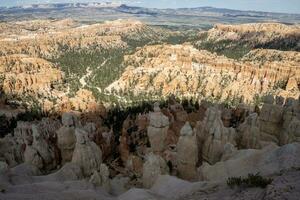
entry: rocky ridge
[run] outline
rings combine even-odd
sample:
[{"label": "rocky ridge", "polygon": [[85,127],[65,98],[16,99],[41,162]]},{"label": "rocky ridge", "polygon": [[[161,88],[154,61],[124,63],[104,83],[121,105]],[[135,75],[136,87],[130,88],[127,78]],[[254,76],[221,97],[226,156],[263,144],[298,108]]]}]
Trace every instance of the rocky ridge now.
[{"label": "rocky ridge", "polygon": [[[206,32],[201,33],[205,40],[207,41],[222,42],[220,41],[229,42],[236,42],[240,44],[249,46],[253,48],[268,48],[272,49],[293,50],[299,51],[299,40],[300,36],[299,31],[299,25],[288,25],[277,23],[249,23],[251,24],[233,25],[229,25],[217,24],[213,28]],[[199,41],[200,44],[202,41]]]},{"label": "rocky ridge", "polygon": [[[211,97],[223,101],[227,100],[232,101],[234,97],[239,101],[247,103],[252,103],[256,97],[270,93],[287,97],[298,97],[299,93],[298,82],[299,84],[299,53],[290,51],[286,52],[271,50],[256,50],[249,52],[240,62],[226,57],[217,55],[204,50],[197,50],[193,46],[186,44],[181,45],[164,45],[146,46],[132,55],[126,56],[124,62],[127,67],[122,75],[120,79],[110,85],[107,90],[121,93],[127,93],[134,90],[134,95],[142,95],[153,94],[166,96],[172,94],[179,96],[207,98]],[[280,60],[272,59],[279,56]]]}]

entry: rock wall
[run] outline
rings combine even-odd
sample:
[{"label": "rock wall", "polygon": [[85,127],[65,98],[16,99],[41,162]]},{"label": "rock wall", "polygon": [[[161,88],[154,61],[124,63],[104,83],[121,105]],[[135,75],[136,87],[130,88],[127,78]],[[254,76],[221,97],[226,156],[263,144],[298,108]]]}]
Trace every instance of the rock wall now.
[{"label": "rock wall", "polygon": [[[216,55],[204,50],[198,50],[187,44],[182,45],[162,45],[146,46],[132,55],[126,56],[124,63],[127,67],[119,80],[116,81],[106,88],[107,91],[116,91],[123,92],[134,91],[134,95],[161,95],[166,96],[172,94],[178,96],[208,98],[229,102],[234,101],[241,101],[245,103],[253,103],[257,97],[266,94],[271,93],[286,97],[292,97],[296,98],[300,95],[298,86],[299,80],[299,52],[285,52],[270,50],[255,50],[247,55],[240,61],[239,61]],[[269,59],[281,55],[281,60]],[[261,62],[257,62],[257,57],[263,57]]]}]

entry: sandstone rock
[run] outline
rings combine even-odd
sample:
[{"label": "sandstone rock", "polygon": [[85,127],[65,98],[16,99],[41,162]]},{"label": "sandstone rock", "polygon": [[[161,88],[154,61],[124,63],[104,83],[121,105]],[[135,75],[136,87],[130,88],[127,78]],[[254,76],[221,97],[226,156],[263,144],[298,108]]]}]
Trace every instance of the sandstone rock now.
[{"label": "sandstone rock", "polygon": [[220,111],[216,108],[209,108],[206,112],[206,118],[205,118],[203,123],[205,127],[204,128],[201,135],[203,136],[207,136],[203,145],[202,149],[202,153],[203,159],[207,161],[212,164],[213,164],[221,160],[222,155],[224,150],[224,146],[226,143],[230,143],[234,145],[236,145],[236,134],[234,129],[232,128],[228,128],[224,127],[223,123],[221,120],[221,115]]},{"label": "sandstone rock", "polygon": [[175,121],[182,122],[186,122],[188,116],[187,112],[186,112],[181,104],[177,103],[174,103],[176,104],[170,106],[170,109],[174,116],[175,120]]},{"label": "sandstone rock", "polygon": [[82,168],[84,176],[91,176],[95,169],[96,170],[100,169],[100,168],[102,161],[102,153],[99,147],[93,142],[88,138],[88,136],[87,132],[82,129],[77,128],[75,131],[76,137],[76,144],[72,158],[72,163],[74,163],[78,165]]},{"label": "sandstone rock", "polygon": [[74,127],[78,126],[78,120],[76,116],[72,113],[63,113],[62,116],[62,122],[63,126],[70,127]]},{"label": "sandstone rock", "polygon": [[32,125],[32,129],[33,139],[32,147],[36,150],[42,159],[43,163],[43,166],[47,171],[55,168],[57,164],[57,162],[55,159],[55,154],[53,148],[50,146],[49,146],[44,137],[40,129],[37,125]]},{"label": "sandstone rock", "polygon": [[225,181],[229,177],[233,177],[246,176],[250,173],[254,174],[259,173],[263,176],[272,175],[278,173],[282,170],[286,170],[299,167],[300,163],[299,157],[298,155],[300,151],[300,143],[292,143],[294,144],[289,144],[282,147],[279,147],[275,145],[270,145],[266,147],[261,150],[252,150],[254,149],[236,151],[231,158],[223,162],[218,162],[214,165],[209,165],[208,163],[204,163],[199,169],[200,177],[202,177],[202,180],[217,181]]},{"label": "sandstone rock", "polygon": [[260,134],[259,125],[258,116],[255,112],[247,117],[244,123],[239,126],[237,130],[238,132],[239,141],[241,148],[252,149],[257,149],[261,148],[260,139]]},{"label": "sandstone rock", "polygon": [[[235,25],[219,24],[215,25],[213,29],[210,29],[207,33],[206,31],[207,36],[207,40],[211,41],[230,41],[234,42],[238,41],[248,45],[253,48],[266,46],[270,45],[276,48],[276,46],[280,46],[280,44],[286,44],[296,49],[299,47],[294,47],[300,36],[294,33],[298,32],[299,28],[298,26],[290,26],[279,23],[247,23],[249,24]],[[268,55],[263,59],[270,60],[274,60],[274,57],[278,59],[278,57],[283,58],[279,56],[277,57],[272,55]]]},{"label": "sandstone rock", "polygon": [[61,152],[62,164],[69,162],[72,160],[72,157],[76,142],[75,131],[75,121],[73,115],[72,115],[68,113],[64,113],[62,117],[63,126],[57,131],[57,145]]},{"label": "sandstone rock", "polygon": [[290,77],[292,78],[289,78],[286,86],[286,90],[291,91],[291,90],[295,90],[299,91],[298,83],[296,78],[294,77]]},{"label": "sandstone rock", "polygon": [[150,121],[147,131],[147,135],[148,135],[151,146],[151,150],[154,152],[161,152],[164,150],[165,146],[164,147],[166,137],[167,137],[169,125],[169,122],[168,117],[167,117],[161,113],[160,109],[158,104],[156,103],[154,106],[154,112],[150,113],[149,116],[149,123]]},{"label": "sandstone rock", "polygon": [[146,161],[143,166],[143,176],[142,178],[143,182],[143,186],[146,188],[150,188],[154,183],[159,175],[168,174],[169,172],[168,166],[167,165],[165,161],[158,155],[156,155],[152,153],[151,153],[147,156]]},{"label": "sandstone rock", "polygon": [[170,172],[171,175],[176,176],[178,173],[178,168],[177,164],[178,166],[177,152],[176,145],[172,145],[174,146],[169,146],[169,148],[168,149],[164,151],[163,156],[164,160],[166,161],[169,168]]},{"label": "sandstone rock", "polygon": [[72,181],[81,180],[84,178],[83,175],[81,168],[76,164],[70,163],[66,163],[62,168],[55,172],[47,175],[41,176],[34,176],[33,178],[35,182],[59,182]]},{"label": "sandstone rock", "polygon": [[297,141],[297,138],[299,134],[297,134],[297,125],[299,118],[300,109],[299,108],[299,101],[297,101],[294,99],[288,98],[288,100],[287,98],[283,107],[283,114],[282,119],[283,117],[282,126],[282,127],[280,131],[279,139],[279,143],[280,145],[284,145],[294,141]]},{"label": "sandstone rock", "polygon": [[[61,71],[56,68],[53,64],[43,59],[32,56],[21,54],[16,54],[14,55],[8,55],[0,57],[0,73],[4,75],[3,85],[3,89],[6,94],[13,94],[20,95],[24,94],[36,97],[39,95],[42,96],[48,96],[51,90],[51,84],[61,82],[63,76]],[[0,51],[4,51],[2,47]],[[13,49],[13,46],[9,47]]]},{"label": "sandstone rock", "polygon": [[103,187],[107,192],[109,192],[111,188],[110,187],[109,171],[108,167],[104,164],[101,164],[100,169],[97,171],[96,169],[93,173],[92,176],[91,176],[89,181],[94,184],[94,185]]},{"label": "sandstone rock", "polygon": [[43,162],[42,158],[38,153],[38,151],[31,146],[26,146],[26,149],[24,153],[24,161],[25,163],[33,165],[39,168],[40,169],[44,168],[43,167]]},{"label": "sandstone rock", "polygon": [[196,134],[193,131],[189,123],[187,122],[181,130],[181,135],[177,144],[177,164],[178,176],[181,178],[188,180],[193,180],[197,179],[196,164],[197,166],[198,160],[198,150]]},{"label": "sandstone rock", "polygon": [[24,151],[22,148],[25,145],[20,145],[15,141],[16,139],[9,134],[10,135],[6,135],[4,138],[0,138],[0,159],[4,161],[11,167],[13,167],[17,165],[18,163],[23,161],[23,157],[22,155]]},{"label": "sandstone rock", "polygon": [[119,139],[120,143],[119,147],[119,151],[121,156],[122,163],[123,162],[125,166],[128,159],[130,154],[130,146],[132,142],[130,137],[128,131],[132,125],[132,121],[128,116],[125,121],[123,123],[122,130],[122,134]]},{"label": "sandstone rock", "polygon": [[225,161],[229,159],[236,153],[237,149],[234,145],[230,143],[226,143],[224,146],[224,151],[222,156],[221,161]]},{"label": "sandstone rock", "polygon": [[259,120],[261,136],[262,140],[278,143],[279,143],[279,137],[281,125],[280,122],[282,121],[283,113],[283,107],[278,105],[274,105],[267,103],[265,103],[262,108],[260,113]]},{"label": "sandstone rock", "polygon": [[[10,173],[14,175],[25,176],[40,176],[42,173],[41,172],[36,166],[24,163],[21,164],[16,166],[17,167],[10,168]],[[20,183],[16,183],[14,184],[18,184]]]},{"label": "sandstone rock", "polygon": [[183,198],[183,196],[190,194],[193,192],[193,183],[183,180],[179,179],[179,178],[167,175],[160,175],[157,179],[155,183],[151,188],[151,191],[155,193],[156,194],[163,196],[169,199],[176,199]]},{"label": "sandstone rock", "polygon": [[122,163],[126,163],[128,159],[130,154],[129,145],[129,137],[126,135],[122,135],[120,138],[119,153],[120,151],[121,160],[124,162]]},{"label": "sandstone rock", "polygon": [[230,127],[231,123],[232,115],[232,111],[229,109],[224,109],[222,112],[221,117],[224,127]]},{"label": "sandstone rock", "polygon": [[[286,90],[283,84],[287,82],[293,75],[298,80],[299,53],[292,51],[284,51],[264,49],[258,49],[251,51],[239,61],[228,58],[224,56],[219,56],[204,50],[198,50],[191,45],[187,44],[179,45],[148,45],[138,50],[134,54],[126,56],[124,63],[127,67],[121,77],[106,88],[107,91],[135,91],[135,95],[146,93],[153,93],[159,95],[167,96],[171,94],[188,98],[193,97],[198,98],[200,94],[206,98],[217,97],[222,101],[227,101],[231,103],[241,100],[248,105],[264,95],[271,92],[284,97],[290,97],[297,98],[300,94],[298,90]],[[174,116],[177,121],[185,121],[186,113],[178,111]]]},{"label": "sandstone rock", "polygon": [[135,176],[140,177],[142,176],[143,170],[143,160],[139,157],[134,155],[130,155],[126,163],[126,169],[135,174]]},{"label": "sandstone rock", "polygon": [[93,123],[87,123],[83,128],[87,133],[90,140],[95,142],[97,133],[96,131],[97,131],[96,125]]},{"label": "sandstone rock", "polygon": [[287,141],[283,143],[289,144],[287,143],[300,142],[300,120],[294,117],[290,123],[286,132],[283,132],[283,134],[285,134],[287,138]]}]

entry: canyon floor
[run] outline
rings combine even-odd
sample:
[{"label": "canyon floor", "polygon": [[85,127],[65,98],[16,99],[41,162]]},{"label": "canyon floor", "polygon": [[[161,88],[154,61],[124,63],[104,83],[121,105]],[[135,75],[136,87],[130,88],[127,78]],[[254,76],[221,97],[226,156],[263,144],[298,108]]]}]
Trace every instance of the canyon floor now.
[{"label": "canyon floor", "polygon": [[[185,26],[182,16],[187,10],[164,10],[133,8],[122,5],[82,4],[74,5],[64,4],[59,8],[48,4],[43,7],[23,8],[0,8],[0,199],[10,200],[23,199],[83,199],[158,200],[181,199],[185,200],[208,199],[296,199],[300,197],[300,28],[298,15],[234,11],[233,15],[240,15],[234,23],[229,23],[233,17],[228,15],[229,10],[202,8],[200,16],[199,9],[188,9],[193,20]],[[92,20],[85,15],[75,15],[76,11],[89,11],[94,10],[100,20]],[[123,19],[115,19],[110,15],[104,20],[103,13],[112,12]],[[200,18],[205,18],[209,13],[208,22],[197,24]],[[61,8],[67,13],[52,18]],[[178,16],[178,22],[169,22],[174,15]],[[153,24],[148,22],[154,18]]]}]

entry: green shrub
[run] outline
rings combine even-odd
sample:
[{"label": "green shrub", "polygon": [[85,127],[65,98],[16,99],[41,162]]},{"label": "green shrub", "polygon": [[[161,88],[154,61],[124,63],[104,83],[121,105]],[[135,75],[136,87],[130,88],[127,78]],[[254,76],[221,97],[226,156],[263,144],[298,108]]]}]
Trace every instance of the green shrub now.
[{"label": "green shrub", "polygon": [[273,180],[274,179],[269,178],[265,178],[258,174],[248,174],[248,177],[244,178],[240,177],[231,177],[227,179],[227,184],[230,188],[234,188],[235,186],[240,187],[255,187],[266,188],[266,186],[270,184]]}]

